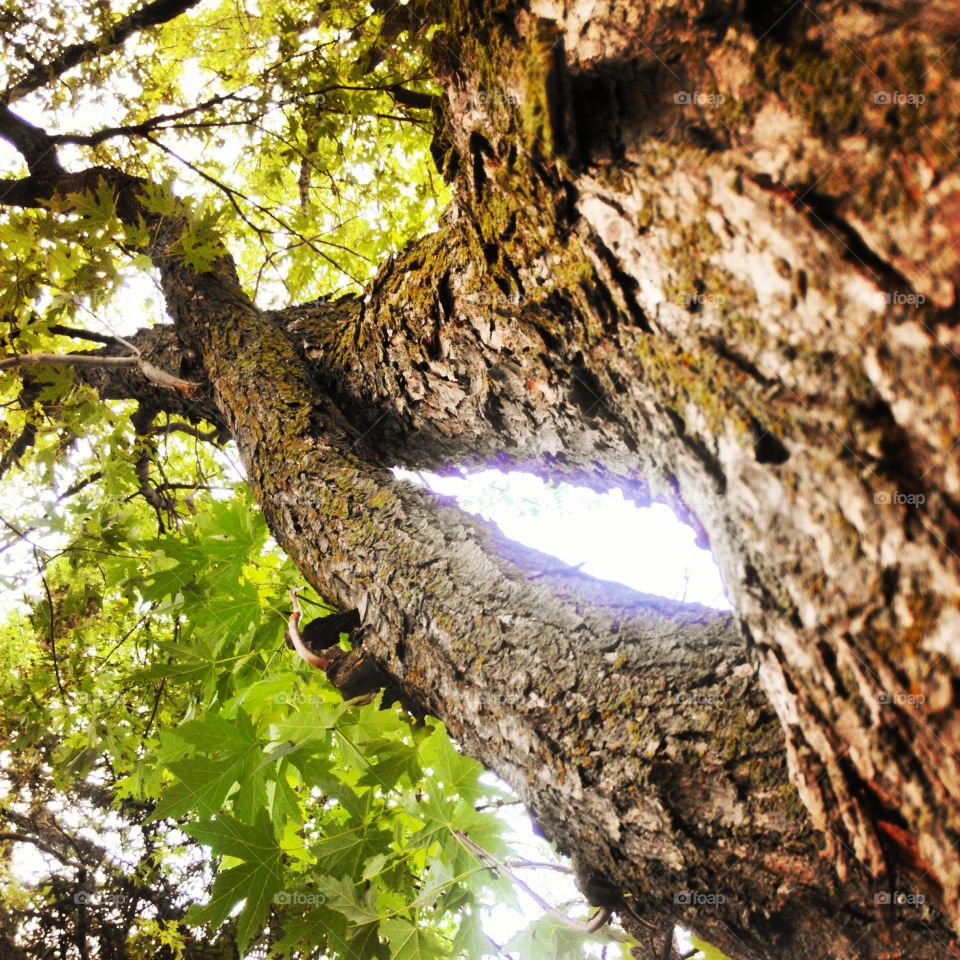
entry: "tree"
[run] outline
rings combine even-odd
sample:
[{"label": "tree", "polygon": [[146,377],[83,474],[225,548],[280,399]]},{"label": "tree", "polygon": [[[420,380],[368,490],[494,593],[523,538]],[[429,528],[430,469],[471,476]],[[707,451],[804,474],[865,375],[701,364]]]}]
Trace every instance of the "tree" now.
[{"label": "tree", "polygon": [[[80,296],[97,305],[125,250],[156,270],[170,323],[60,362],[100,397],[135,401],[139,451],[131,460],[140,493],[168,526],[176,490],[151,467],[158,416],[171,417],[162,427],[231,438],[272,535],[324,601],[359,614],[358,643],[333,676],[352,696],[392,682],[415,710],[441,718],[460,745],[510,782],[575,864],[584,894],[617,913],[649,952],[678,921],[734,955],[796,957],[842,956],[945,956],[960,925],[955,686],[958,620],[955,299],[959,260],[956,55],[960,24],[954,5],[613,3],[583,6],[438,3],[376,4],[345,31],[337,3],[316,11],[287,4],[251,17],[158,0],[26,65],[9,83],[0,130],[27,168],[0,186],[0,202],[27,211],[10,219],[10,366],[25,371],[19,396],[26,414],[3,465],[27,453],[51,418],[67,447],[84,423],[63,402],[65,381],[37,376]],[[441,468],[495,462],[671,505],[698,527],[720,561],[736,612],[734,619],[616,591],[549,562],[393,479],[389,467]],[[318,177],[356,174],[372,154],[343,155],[366,131],[356,122],[347,138],[330,119],[342,113],[432,129],[431,152],[452,196],[434,231],[401,247],[368,279],[363,265],[417,232],[408,223],[371,238],[315,210]],[[159,47],[131,70],[142,91],[112,128],[55,134],[15,110],[17,99],[38,95],[51,114],[120,65],[110,51],[164,21]],[[175,57],[161,54],[175,27],[192,35],[212,79],[208,98],[177,101]],[[227,182],[230,163],[169,145],[177,130],[226,150],[226,124],[246,140],[233,174],[250,176],[250,191]],[[215,213],[161,182],[181,161],[223,195]],[[270,269],[279,272],[295,303],[255,300]],[[364,284],[335,299],[333,271]],[[413,179],[421,197],[443,195],[419,169]],[[412,139],[394,135],[394,172]],[[326,291],[309,288],[322,264],[330,267]],[[60,163],[68,146],[85,149],[82,160]],[[248,55],[273,30],[269,55]]]}]

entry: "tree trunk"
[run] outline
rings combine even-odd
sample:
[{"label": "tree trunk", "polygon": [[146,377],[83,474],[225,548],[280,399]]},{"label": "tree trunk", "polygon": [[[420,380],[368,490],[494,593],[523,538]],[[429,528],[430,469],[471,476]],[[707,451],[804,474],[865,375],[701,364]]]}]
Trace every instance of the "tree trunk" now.
[{"label": "tree trunk", "polygon": [[360,309],[282,317],[342,408],[371,430],[372,445],[389,461],[425,466],[501,459],[666,501],[695,516],[717,556],[762,681],[786,731],[791,774],[842,878],[856,859],[878,880],[939,902],[958,929],[960,884],[956,699],[960,628],[958,594],[956,285],[960,260],[960,175],[956,170],[959,14],[954,5],[747,4],[538,5],[515,14],[457,6],[438,58],[449,96],[437,152],[457,185],[457,200],[442,231],[387,266]]},{"label": "tree trunk", "polygon": [[[386,264],[364,297],[261,313],[250,304],[226,255],[201,277],[178,260],[176,217],[158,223],[153,248],[176,332],[241,452],[253,489],[278,540],[322,595],[363,617],[352,677],[389,675],[417,707],[440,716],[464,747],[514,785],[549,835],[573,856],[586,894],[616,908],[653,956],[676,921],[737,956],[817,959],[952,956],[951,934],[923,898],[960,930],[960,767],[957,762],[958,598],[956,284],[960,262],[960,177],[954,169],[960,14],[946,1],[922,5],[651,2],[484,4],[437,0],[417,7],[427,21],[447,24],[434,42],[435,70],[446,91],[433,146],[456,197],[440,229]],[[527,464],[541,473],[670,503],[696,526],[719,558],[736,619],[599,584],[515,544],[388,474],[392,464],[437,468],[479,463]],[[99,176],[45,170],[38,159],[27,182],[0,190],[7,202],[31,203]],[[123,217],[142,216],[133,179],[113,176]]]},{"label": "tree trunk", "polygon": [[[181,287],[177,270],[167,269],[163,280],[180,332],[201,356],[256,495],[279,542],[324,596],[362,613],[357,670],[372,656],[401,685],[407,700],[444,720],[454,738],[513,785],[546,830],[574,860],[582,888],[593,902],[615,908],[654,956],[677,921],[687,924],[737,957],[822,957],[824,929],[853,958],[886,956],[890,938],[919,957],[939,928],[924,914],[901,921],[889,935],[874,904],[874,890],[862,870],[841,888],[788,778],[780,728],[765,705],[731,618],[702,608],[678,605],[590,579],[556,561],[516,545],[369,463],[366,439],[310,381],[292,346],[275,324],[221,289],[200,298],[195,281]],[[341,675],[353,695],[364,688]]]}]

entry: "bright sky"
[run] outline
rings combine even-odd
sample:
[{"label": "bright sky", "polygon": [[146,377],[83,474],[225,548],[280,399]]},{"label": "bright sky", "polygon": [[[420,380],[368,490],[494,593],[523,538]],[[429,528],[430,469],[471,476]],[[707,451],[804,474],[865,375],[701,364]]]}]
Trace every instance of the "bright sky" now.
[{"label": "bright sky", "polygon": [[585,488],[568,485],[549,485],[532,473],[487,470],[453,477],[396,470],[397,475],[444,495],[454,496],[463,509],[495,522],[507,536],[572,565],[582,564],[583,571],[597,578],[619,582],[645,593],[729,611],[730,607],[716,563],[711,553],[697,546],[694,531],[662,504],[640,509],[616,491],[599,494]]}]

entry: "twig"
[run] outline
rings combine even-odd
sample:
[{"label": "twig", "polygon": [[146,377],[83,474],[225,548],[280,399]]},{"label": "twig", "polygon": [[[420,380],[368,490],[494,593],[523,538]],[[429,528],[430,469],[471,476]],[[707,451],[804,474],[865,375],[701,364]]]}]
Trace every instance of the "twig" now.
[{"label": "twig", "polygon": [[28,843],[55,857],[58,861],[64,864],[78,869],[82,868],[82,864],[65,857],[61,852],[57,851],[54,847],[37,838],[24,834],[12,832],[0,832],[0,841],[11,841],[15,842]]},{"label": "twig", "polygon": [[512,859],[505,862],[506,866],[514,870],[519,869],[527,869],[550,870],[569,875],[572,874],[571,868],[560,864],[519,859]]},{"label": "twig", "polygon": [[574,920],[555,908],[491,853],[477,844],[464,831],[452,830],[453,834],[465,847],[493,870],[507,876],[548,914],[569,929],[579,933],[588,934],[596,932],[608,922],[612,914],[608,907],[599,907],[591,918],[585,921]]},{"label": "twig", "polygon": [[[103,128],[90,134],[71,133],[50,135],[52,142],[57,145],[65,144],[87,146],[96,146],[113,137],[147,137],[150,133],[170,130],[199,129],[246,125],[254,125],[268,113],[286,106],[299,105],[311,99],[324,101],[326,94],[337,91],[356,92],[386,92],[397,102],[392,92],[395,85],[374,85],[364,86],[336,84],[282,98],[263,106],[255,96],[243,96],[241,91],[255,87],[255,82],[251,81],[231,92],[222,93],[176,112],[156,115],[138,123]],[[253,111],[246,117],[205,121],[179,122],[198,113],[208,112],[227,104],[248,107]],[[268,69],[258,79],[262,82],[280,63]],[[433,95],[408,92],[417,97],[437,97]]]},{"label": "twig", "polygon": [[204,491],[219,490],[224,491],[231,490],[231,487],[221,485],[217,486],[213,486],[203,483],[179,482],[173,482],[165,481],[154,485],[154,489],[161,493],[170,490],[200,490]]},{"label": "twig", "polygon": [[39,576],[44,587],[49,608],[49,619],[50,623],[49,630],[52,655],[55,675],[58,688],[62,697],[67,698],[62,683],[59,669],[55,635],[55,618],[53,598],[38,555],[37,549],[34,548],[33,553]]},{"label": "twig", "polygon": [[160,701],[167,679],[165,676],[161,681],[158,687],[149,719],[141,739],[141,743],[145,742],[153,725],[159,706]]},{"label": "twig", "polygon": [[100,343],[106,345],[114,345],[119,341],[115,336],[76,328],[61,324],[53,324],[46,328],[46,332],[61,336],[85,340]]},{"label": "twig", "polygon": [[13,464],[18,463],[27,451],[34,446],[37,434],[37,428],[35,422],[28,422],[15,440],[0,458],[0,479],[4,476]]},{"label": "twig", "polygon": [[155,510],[161,535],[164,531],[163,514],[174,515],[176,508],[176,500],[161,493],[151,482],[149,473],[150,467],[150,455],[148,449],[143,449],[137,459],[135,466],[135,474],[138,481],[139,491],[144,498]]},{"label": "twig", "polygon": [[197,427],[187,423],[179,422],[172,422],[156,427],[150,431],[154,434],[167,434],[175,432],[183,433],[205,442],[211,442],[217,439],[220,435],[222,431],[218,428],[213,428],[207,432],[202,431]]},{"label": "twig", "polygon": [[[146,140],[181,163],[188,169],[224,193],[243,221],[258,234],[264,232],[250,221],[239,205],[238,198],[249,204],[260,213],[272,220],[292,235],[303,241],[312,251],[330,264],[341,273],[363,287],[363,281],[352,274],[335,260],[317,247],[315,243],[288,224],[266,207],[190,162],[160,141],[144,133]],[[319,242],[335,246],[341,246],[321,239]]]},{"label": "twig", "polygon": [[5,101],[9,103],[42,87],[72,68],[105,54],[121,46],[129,37],[142,30],[168,22],[197,4],[197,0],[154,0],[132,11],[106,28],[104,32],[94,38],[66,46],[51,60],[37,64],[25,75],[14,82],[4,93]]},{"label": "twig", "polygon": [[[132,355],[116,357],[84,354],[31,353],[0,359],[0,370],[21,366],[65,366],[99,368],[138,368],[146,379],[158,386],[190,394],[198,388],[200,384],[176,377],[142,359],[138,351]],[[118,341],[128,345],[125,341]]]},{"label": "twig", "polygon": [[505,800],[497,799],[492,802],[479,804],[475,805],[474,809],[479,812],[491,809],[499,809],[506,806],[513,806],[522,805],[522,800]]},{"label": "twig", "polygon": [[101,480],[103,475],[101,471],[96,471],[85,478],[76,481],[65,489],[65,491],[56,498],[56,502],[60,502],[78,493],[91,484]]},{"label": "twig", "polygon": [[29,535],[35,531],[37,527],[28,527],[22,530],[10,522],[0,515],[0,523],[12,532],[16,538],[4,544],[0,551],[1,553],[20,542],[25,541],[36,550],[38,545],[29,540]]},{"label": "twig", "polygon": [[151,603],[147,611],[138,620],[104,656],[100,661],[99,665],[93,673],[93,677],[96,677],[113,654],[146,620],[153,611],[155,604]]}]

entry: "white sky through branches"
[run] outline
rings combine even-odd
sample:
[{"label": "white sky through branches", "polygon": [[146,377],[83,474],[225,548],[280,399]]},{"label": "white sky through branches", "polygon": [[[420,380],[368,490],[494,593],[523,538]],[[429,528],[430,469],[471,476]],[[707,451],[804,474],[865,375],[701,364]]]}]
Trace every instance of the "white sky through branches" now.
[{"label": "white sky through branches", "polygon": [[730,610],[716,562],[710,552],[696,545],[694,531],[662,503],[640,509],[616,491],[601,494],[568,484],[552,485],[530,473],[487,470],[455,477],[396,470],[397,476],[426,486],[438,494],[455,497],[461,508],[496,523],[506,536],[572,565],[582,565],[583,572],[600,579],[618,582],[645,593],[723,610]]}]

